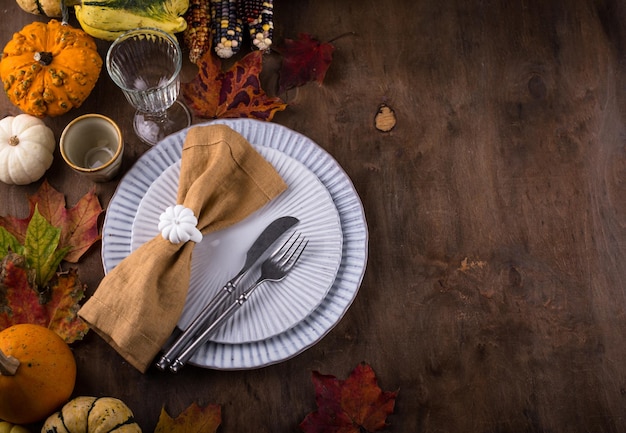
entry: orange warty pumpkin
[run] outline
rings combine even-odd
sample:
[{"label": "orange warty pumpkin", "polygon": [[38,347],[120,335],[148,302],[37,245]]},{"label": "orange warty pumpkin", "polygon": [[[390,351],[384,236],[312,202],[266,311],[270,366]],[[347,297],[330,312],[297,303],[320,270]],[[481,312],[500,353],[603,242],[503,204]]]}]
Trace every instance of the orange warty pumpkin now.
[{"label": "orange warty pumpkin", "polygon": [[102,66],[102,61],[93,38],[81,30],[51,19],[48,23],[34,22],[25,26],[21,31],[17,32],[4,48],[0,62],[0,77],[9,100],[24,112],[39,117],[61,115],[73,108],[80,106],[92,91],[98,79]]},{"label": "orange warty pumpkin", "polygon": [[16,424],[26,424],[39,421],[47,417],[68,400],[74,388],[76,377],[76,365],[74,357],[67,343],[53,331],[39,325],[27,324],[18,324],[0,331],[0,419]]}]

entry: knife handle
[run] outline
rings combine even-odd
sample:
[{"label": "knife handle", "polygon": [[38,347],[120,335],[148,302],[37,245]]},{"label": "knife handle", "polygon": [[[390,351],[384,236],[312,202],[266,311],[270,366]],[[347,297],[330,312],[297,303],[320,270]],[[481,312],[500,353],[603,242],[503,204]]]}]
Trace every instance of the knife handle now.
[{"label": "knife handle", "polygon": [[236,291],[237,286],[244,274],[240,273],[224,285],[222,289],[220,289],[191,323],[178,337],[162,356],[156,364],[157,368],[164,371],[171,365],[174,359],[178,356],[195,336],[215,315],[215,314],[223,309],[224,303],[229,299],[231,294]]},{"label": "knife handle", "polygon": [[219,315],[201,334],[197,335],[197,338],[178,355],[169,366],[169,370],[175,373],[186,364],[186,363],[193,355],[197,349],[197,348],[206,343],[215,330],[217,329],[239,309],[248,299],[254,291],[260,284],[260,282],[258,282],[251,287],[251,288],[244,292]]}]

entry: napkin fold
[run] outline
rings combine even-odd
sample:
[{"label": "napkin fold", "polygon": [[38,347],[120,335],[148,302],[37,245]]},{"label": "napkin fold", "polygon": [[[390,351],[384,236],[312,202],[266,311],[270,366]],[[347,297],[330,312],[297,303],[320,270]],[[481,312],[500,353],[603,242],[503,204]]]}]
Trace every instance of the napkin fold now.
[{"label": "napkin fold", "polygon": [[[159,235],[135,250],[106,275],[96,290],[79,311],[79,316],[126,360],[141,372],[145,372],[174,329],[183,311],[190,280],[190,268],[194,241],[174,245]],[[287,186],[273,167],[239,133],[224,125],[209,125],[190,128],[183,146],[177,202],[192,210],[198,218],[198,229],[204,234],[222,229],[241,221],[285,190]]]}]

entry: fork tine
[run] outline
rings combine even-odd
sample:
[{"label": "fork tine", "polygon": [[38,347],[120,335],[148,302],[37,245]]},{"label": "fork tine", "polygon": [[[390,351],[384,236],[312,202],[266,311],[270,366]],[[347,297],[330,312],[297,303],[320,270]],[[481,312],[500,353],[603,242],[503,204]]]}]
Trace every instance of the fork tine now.
[{"label": "fork tine", "polygon": [[270,259],[276,266],[282,270],[288,264],[292,257],[296,254],[298,250],[301,246],[304,241],[301,234],[294,232],[283,244],[278,250],[273,253]]},{"label": "fork tine", "polygon": [[[286,260],[281,266],[284,272],[288,272],[297,262],[304,251],[308,244],[308,240],[301,239],[296,248],[293,252]],[[295,245],[295,240],[294,243]]]},{"label": "fork tine", "polygon": [[292,239],[296,236],[296,239],[301,235],[297,232],[293,232],[285,242],[284,242],[270,254],[269,259],[273,260],[279,256],[279,255],[283,256],[286,246],[288,251],[292,243]]}]

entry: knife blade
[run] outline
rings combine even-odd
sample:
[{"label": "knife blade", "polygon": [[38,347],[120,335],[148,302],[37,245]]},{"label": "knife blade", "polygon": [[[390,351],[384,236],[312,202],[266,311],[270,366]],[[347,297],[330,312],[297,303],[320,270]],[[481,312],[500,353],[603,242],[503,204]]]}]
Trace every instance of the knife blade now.
[{"label": "knife blade", "polygon": [[[246,259],[244,265],[237,275],[226,284],[225,288],[230,284],[236,286],[243,276],[276,241],[290,228],[297,224],[300,221],[296,218],[291,216],[285,216],[277,219],[270,223],[258,237],[249,249],[246,255]],[[228,292],[232,293],[233,289]]]},{"label": "knife blade", "polygon": [[297,218],[290,216],[284,216],[277,219],[270,223],[257,238],[247,252],[244,264],[238,273],[222,287],[192,322],[177,338],[162,356],[156,364],[159,369],[166,370],[175,358],[190,342],[193,338],[216,313],[223,307],[225,302],[229,299],[231,294],[236,290],[239,283],[245,275],[263,255],[285,232],[299,222]]}]

